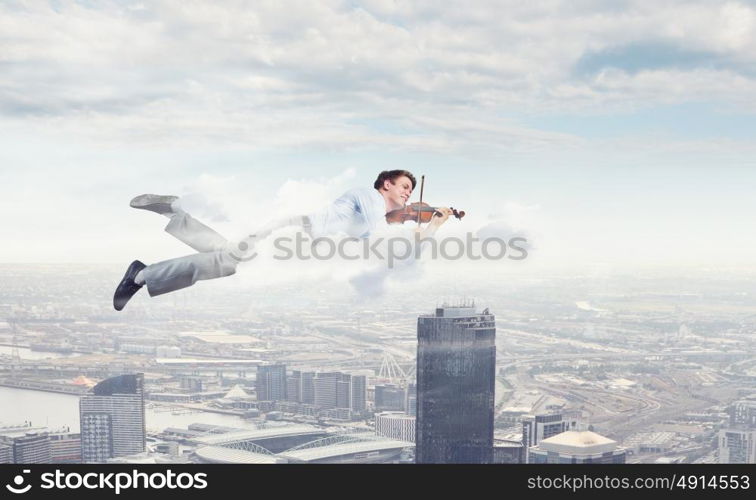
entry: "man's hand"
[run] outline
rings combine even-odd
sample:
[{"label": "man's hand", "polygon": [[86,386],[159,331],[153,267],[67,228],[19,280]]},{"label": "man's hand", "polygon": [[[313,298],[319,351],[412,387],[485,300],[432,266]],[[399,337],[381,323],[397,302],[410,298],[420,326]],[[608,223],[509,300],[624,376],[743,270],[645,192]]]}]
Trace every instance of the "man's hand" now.
[{"label": "man's hand", "polygon": [[437,227],[439,227],[445,223],[449,218],[452,214],[452,209],[444,207],[439,209],[438,207],[437,212],[442,215],[436,215],[431,219],[430,225]]},{"label": "man's hand", "polygon": [[438,229],[442,225],[447,221],[452,214],[452,210],[444,207],[445,208],[438,208],[437,211],[442,215],[435,215],[426,227],[423,229],[419,226],[416,228],[418,233],[422,239],[426,238],[433,237]]}]

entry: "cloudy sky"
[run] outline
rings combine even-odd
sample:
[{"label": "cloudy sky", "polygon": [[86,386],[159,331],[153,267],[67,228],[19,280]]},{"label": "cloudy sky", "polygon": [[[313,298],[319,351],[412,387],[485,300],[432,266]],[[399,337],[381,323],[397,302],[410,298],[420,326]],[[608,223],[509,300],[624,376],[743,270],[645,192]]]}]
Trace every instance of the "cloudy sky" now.
[{"label": "cloudy sky", "polygon": [[147,263],[187,252],[161,231],[164,219],[128,208],[130,198],[143,192],[174,193],[193,199],[200,215],[234,236],[267,220],[271,215],[322,204],[351,186],[370,184],[381,168],[406,168],[428,177],[427,199],[468,210],[473,225],[496,220],[532,237],[540,259],[564,265],[602,263],[621,265],[756,265],[754,228],[756,173],[756,4],[732,1],[471,1],[458,8],[442,2],[389,0],[347,1],[8,1],[0,4],[0,262],[125,262],[138,257]]}]

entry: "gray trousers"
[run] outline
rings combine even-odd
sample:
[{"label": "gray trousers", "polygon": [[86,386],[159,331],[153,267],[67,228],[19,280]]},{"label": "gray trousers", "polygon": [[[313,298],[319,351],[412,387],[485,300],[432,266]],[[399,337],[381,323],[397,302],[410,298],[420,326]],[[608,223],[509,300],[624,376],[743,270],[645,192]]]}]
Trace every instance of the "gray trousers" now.
[{"label": "gray trousers", "polygon": [[165,230],[167,232],[188,245],[199,253],[160,262],[149,266],[144,269],[144,276],[150,297],[161,295],[191,286],[199,280],[206,280],[224,277],[235,274],[239,260],[234,257],[230,250],[229,242],[221,235],[184,212],[180,212],[173,215]]}]

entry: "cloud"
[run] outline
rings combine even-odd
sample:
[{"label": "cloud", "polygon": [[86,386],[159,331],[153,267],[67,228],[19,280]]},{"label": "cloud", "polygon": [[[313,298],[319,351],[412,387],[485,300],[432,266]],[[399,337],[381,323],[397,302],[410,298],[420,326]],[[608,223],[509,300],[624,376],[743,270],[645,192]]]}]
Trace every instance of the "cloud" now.
[{"label": "cloud", "polygon": [[[230,238],[247,233],[278,214],[292,214],[326,204],[354,183],[348,177],[330,181],[323,177],[345,167],[376,170],[388,163],[451,180],[443,197],[470,211],[470,227],[481,227],[498,219],[476,219],[475,202],[514,195],[530,204],[545,203],[574,175],[573,197],[539,221],[534,212],[504,212],[503,220],[542,243],[543,225],[563,226],[564,207],[601,194],[590,190],[592,169],[668,168],[672,166],[750,166],[753,162],[753,117],[756,95],[756,11],[752,3],[732,1],[551,0],[535,3],[477,0],[457,9],[435,1],[261,1],[189,2],[177,0],[81,2],[76,1],[0,2],[0,212],[9,240],[3,259],[46,259],[45,240],[56,240],[59,255],[115,260],[143,244],[145,260],[173,253],[180,246],[155,236],[165,221],[131,211],[127,200],[142,192],[182,194],[197,214]],[[289,167],[297,174],[282,182]]]},{"label": "cloud", "polygon": [[[0,7],[0,106],[7,120],[24,120],[98,142],[195,147],[204,144],[276,147],[359,148],[368,145],[414,150],[489,148],[525,151],[545,147],[559,148],[575,138],[534,129],[517,122],[512,115],[523,112],[573,112],[622,109],[707,97],[733,103],[754,102],[756,16],[751,6],[736,2],[643,2],[553,1],[534,6],[518,2],[478,1],[456,10],[435,2],[257,2],[235,1],[218,3],[159,0],[145,3],[129,2],[5,2]],[[640,62],[656,48],[656,57]],[[680,90],[693,85],[693,95]]]},{"label": "cloud", "polygon": [[360,297],[367,298],[375,298],[383,296],[386,292],[386,282],[392,272],[387,268],[374,268],[376,269],[367,270],[350,278],[349,282]]},{"label": "cloud", "polygon": [[326,179],[289,179],[276,191],[276,198],[273,206],[276,214],[280,217],[287,217],[310,213],[330,203],[339,195],[349,189],[356,175],[356,171],[353,167],[332,178]]}]

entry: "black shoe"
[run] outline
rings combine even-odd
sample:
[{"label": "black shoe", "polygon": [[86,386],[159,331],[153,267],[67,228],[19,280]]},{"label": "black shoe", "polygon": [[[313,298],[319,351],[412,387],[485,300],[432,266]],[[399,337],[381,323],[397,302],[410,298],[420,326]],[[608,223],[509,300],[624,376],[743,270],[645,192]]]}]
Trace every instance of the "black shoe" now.
[{"label": "black shoe", "polygon": [[148,194],[143,194],[132,199],[129,205],[133,208],[152,211],[162,215],[169,215],[174,213],[171,204],[179,198],[177,196]]},{"label": "black shoe", "polygon": [[144,286],[136,284],[134,280],[137,274],[143,269],[147,267],[144,263],[137,260],[130,264],[123,278],[116,289],[113,299],[113,304],[116,311],[121,311],[132,297]]}]

